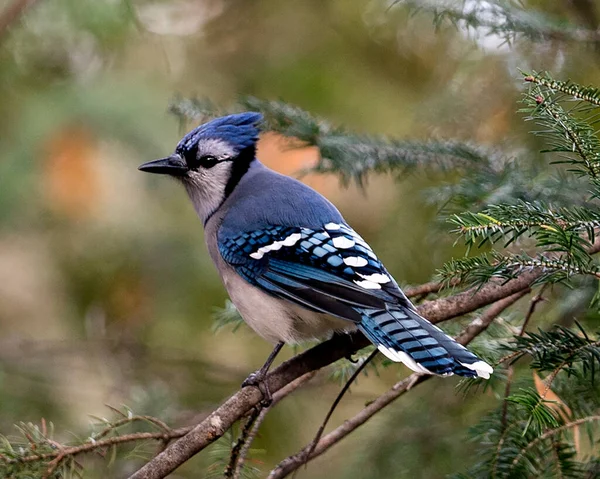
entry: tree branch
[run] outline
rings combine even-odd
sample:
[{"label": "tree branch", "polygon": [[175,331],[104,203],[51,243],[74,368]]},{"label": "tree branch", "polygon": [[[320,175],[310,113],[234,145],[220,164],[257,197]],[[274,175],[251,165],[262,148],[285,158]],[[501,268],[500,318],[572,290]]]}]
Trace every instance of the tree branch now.
[{"label": "tree branch", "polygon": [[404,288],[405,295],[410,298],[422,296],[427,296],[428,294],[435,293],[439,292],[444,286],[443,282],[433,281],[417,286]]},{"label": "tree branch", "polygon": [[550,429],[532,441],[517,454],[510,466],[509,473],[523,457],[527,451],[541,442],[558,434],[564,431],[578,426],[587,422],[600,421],[600,416],[596,415],[597,416],[589,416],[576,420],[555,428]]},{"label": "tree branch", "polygon": [[[434,376],[413,373],[408,377],[394,385],[391,389],[373,401],[355,416],[345,422],[333,431],[325,436],[315,445],[312,442],[296,454],[283,460],[272,470],[267,479],[282,479],[310,460],[322,454],[368,420],[378,412],[415,386]],[[499,314],[527,294],[528,290],[514,294],[495,303],[480,316],[471,322],[455,339],[462,344],[466,345],[487,328]]]},{"label": "tree branch", "polygon": [[16,459],[6,459],[5,461],[9,463],[26,462],[31,462],[50,459],[58,464],[66,457],[72,457],[77,455],[106,447],[124,443],[141,441],[150,439],[166,441],[184,436],[193,428],[191,427],[181,427],[183,428],[165,430],[157,432],[141,432],[121,435],[96,441],[92,441],[76,446],[64,447],[54,452],[41,454],[34,454]]},{"label": "tree branch", "polygon": [[[129,478],[132,479],[158,479],[166,476],[197,453],[219,438],[238,420],[260,401],[262,396],[258,388],[246,387],[234,394],[187,435],[173,443]],[[463,315],[500,300],[529,289],[530,284],[541,275],[541,270],[533,269],[512,280],[501,284],[492,282],[483,287],[425,303],[418,308],[420,314],[435,323]],[[308,350],[285,362],[269,374],[267,378],[269,389],[274,393],[290,382],[310,371],[317,370],[353,353],[369,344],[368,340],[358,332],[345,335],[338,335]]]},{"label": "tree branch", "polygon": [[[279,402],[288,395],[308,382],[316,375],[316,371],[311,371],[288,384],[278,391],[273,396],[273,401],[269,407],[265,408],[257,408],[250,417],[236,445],[232,450],[229,466],[225,473],[225,477],[232,477],[232,479],[239,479],[247,455],[251,445],[258,432],[258,431],[268,412]],[[226,475],[228,470],[231,471],[230,476]],[[254,420],[251,419],[255,416]]]},{"label": "tree branch", "polygon": [[[537,306],[540,302],[544,301],[543,294],[549,284],[544,284],[538,294],[531,299],[528,310],[521,328],[518,335],[520,338],[524,335],[531,319],[532,318]],[[507,372],[507,376],[502,411],[502,429],[506,431],[507,423],[508,403],[507,399],[510,394],[512,382],[514,374],[514,369],[513,365],[509,365]],[[499,443],[499,447],[501,448],[502,438]]]}]

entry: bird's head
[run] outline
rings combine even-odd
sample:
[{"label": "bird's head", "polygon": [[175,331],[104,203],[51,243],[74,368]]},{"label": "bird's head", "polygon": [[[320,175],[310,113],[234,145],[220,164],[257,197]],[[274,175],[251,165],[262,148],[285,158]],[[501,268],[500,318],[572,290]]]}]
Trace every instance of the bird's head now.
[{"label": "bird's head", "polygon": [[233,190],[255,159],[256,145],[259,133],[258,123],[262,120],[262,115],[253,111],[220,117],[201,125],[191,131],[181,139],[172,155],[142,164],[138,169],[145,172],[168,175],[182,181],[203,221],[207,219]]}]

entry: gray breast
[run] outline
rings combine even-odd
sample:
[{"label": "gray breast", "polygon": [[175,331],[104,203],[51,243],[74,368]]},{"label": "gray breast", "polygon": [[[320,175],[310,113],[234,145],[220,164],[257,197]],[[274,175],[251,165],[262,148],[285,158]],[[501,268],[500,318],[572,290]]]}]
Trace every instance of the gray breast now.
[{"label": "gray breast", "polygon": [[321,338],[334,331],[350,330],[356,328],[353,322],[308,310],[292,303],[272,296],[247,282],[229,265],[222,258],[217,245],[217,236],[216,232],[226,212],[218,211],[207,223],[205,237],[209,253],[217,268],[226,289],[232,301],[247,324],[259,335],[271,342],[279,342],[294,343],[308,339]]}]

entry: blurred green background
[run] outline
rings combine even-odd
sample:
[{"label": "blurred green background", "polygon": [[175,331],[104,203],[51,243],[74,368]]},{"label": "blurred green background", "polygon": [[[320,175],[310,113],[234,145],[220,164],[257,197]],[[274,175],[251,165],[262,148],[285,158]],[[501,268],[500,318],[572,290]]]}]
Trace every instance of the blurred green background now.
[{"label": "blurred green background", "polygon": [[[517,112],[522,82],[518,69],[550,70],[558,77],[599,84],[598,51],[577,45],[519,42],[509,45],[446,26],[436,32],[429,15],[411,16],[401,5],[389,10],[384,2],[360,0],[323,1],[239,0],[39,0],[0,32],[0,434],[11,435],[17,421],[53,421],[62,441],[89,435],[90,415],[110,415],[104,404],[131,406],[136,413],[154,414],[174,425],[190,424],[233,392],[249,372],[259,367],[272,347],[245,327],[213,333],[213,311],[224,304],[226,295],[204,247],[202,227],[183,191],[176,183],[137,172],[139,163],[168,154],[184,132],[166,107],[175,96],[198,96],[226,107],[242,95],[284,100],[359,132],[415,139],[456,138],[499,148],[509,155],[533,140]],[[498,403],[490,392],[465,397],[456,390],[457,378],[430,381],[397,402],[298,475],[313,478],[438,478],[471,464],[472,445],[467,442],[467,428]],[[336,178],[308,176],[304,179],[335,202],[350,223],[365,237],[401,284],[426,282],[447,258],[464,253],[437,218],[439,209],[426,192],[441,179],[417,172],[408,178],[371,177],[365,191],[341,188]],[[311,439],[340,386],[324,373],[309,385],[284,401],[269,414],[254,445],[252,464],[264,471]],[[407,373],[400,365],[360,380],[334,416],[332,424],[340,423]],[[275,169],[291,175],[313,164],[318,153],[311,149],[288,151],[277,136],[266,134],[261,142],[258,156]],[[88,477],[124,477],[142,462],[135,453],[106,469],[102,460],[92,462]],[[226,441],[185,464],[173,477],[205,477]],[[581,21],[581,12],[570,2],[539,2],[525,2],[558,17]],[[4,0],[1,12],[16,2]],[[294,354],[288,347],[282,357]]]}]

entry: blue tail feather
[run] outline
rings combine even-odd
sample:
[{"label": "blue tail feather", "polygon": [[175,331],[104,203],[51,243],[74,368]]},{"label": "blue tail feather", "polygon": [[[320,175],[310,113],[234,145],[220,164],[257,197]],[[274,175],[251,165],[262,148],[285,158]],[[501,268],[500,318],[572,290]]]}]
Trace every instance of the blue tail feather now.
[{"label": "blue tail feather", "polygon": [[439,375],[448,375],[455,374],[468,377],[489,377],[492,371],[490,366],[447,335],[440,329],[422,317],[414,310],[400,306],[395,306],[384,310],[360,309],[362,320],[358,327],[389,359],[402,362],[415,371]]}]

